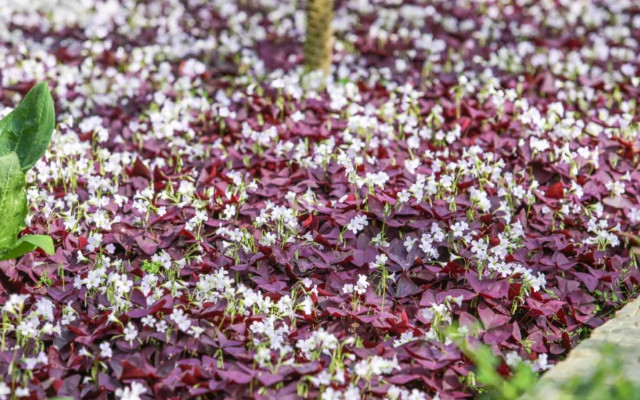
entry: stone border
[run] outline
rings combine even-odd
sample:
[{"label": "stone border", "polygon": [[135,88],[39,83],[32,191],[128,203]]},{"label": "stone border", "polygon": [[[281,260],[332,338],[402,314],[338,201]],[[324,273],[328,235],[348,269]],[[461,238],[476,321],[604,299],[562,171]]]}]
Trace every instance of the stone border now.
[{"label": "stone border", "polygon": [[605,344],[611,344],[618,348],[620,355],[620,360],[624,363],[623,370],[623,376],[636,382],[640,382],[640,298],[637,298],[615,313],[615,317],[593,331],[588,339],[583,340],[576,348],[571,351],[566,359],[560,362],[543,375],[533,390],[520,398],[520,400],[537,400],[541,399],[550,400],[561,398],[560,385],[575,376],[587,376],[593,371],[600,361],[601,357],[599,349]]}]

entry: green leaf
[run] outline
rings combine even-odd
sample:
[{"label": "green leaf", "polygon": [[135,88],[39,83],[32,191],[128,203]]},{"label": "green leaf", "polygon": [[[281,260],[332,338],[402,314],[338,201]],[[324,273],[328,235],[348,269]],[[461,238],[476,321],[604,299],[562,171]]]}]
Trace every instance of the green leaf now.
[{"label": "green leaf", "polygon": [[25,227],[25,220],[27,213],[27,199],[25,189],[25,177],[20,167],[19,159],[15,152],[0,157],[0,251],[6,251],[12,248],[16,242],[19,232]]},{"label": "green leaf", "polygon": [[5,260],[18,258],[24,254],[39,248],[46,252],[47,254],[51,255],[55,252],[52,237],[45,235],[25,235],[16,241],[13,247],[7,252],[1,255],[0,256],[0,260]]},{"label": "green leaf", "polygon": [[21,169],[25,171],[31,168],[42,156],[48,147],[55,124],[55,114],[53,100],[46,83],[42,82],[33,87],[18,106],[0,122],[0,156],[16,152],[20,162]]}]

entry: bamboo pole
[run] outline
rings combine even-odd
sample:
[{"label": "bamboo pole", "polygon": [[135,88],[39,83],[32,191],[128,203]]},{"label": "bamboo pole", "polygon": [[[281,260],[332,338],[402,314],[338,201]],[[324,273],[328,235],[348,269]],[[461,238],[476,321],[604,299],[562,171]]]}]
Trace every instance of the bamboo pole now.
[{"label": "bamboo pole", "polygon": [[334,40],[332,26],[332,21],[334,16],[333,7],[333,0],[307,0],[307,26],[306,39],[304,45],[304,50],[305,64],[309,70],[321,70],[328,74],[332,61],[332,55]]}]

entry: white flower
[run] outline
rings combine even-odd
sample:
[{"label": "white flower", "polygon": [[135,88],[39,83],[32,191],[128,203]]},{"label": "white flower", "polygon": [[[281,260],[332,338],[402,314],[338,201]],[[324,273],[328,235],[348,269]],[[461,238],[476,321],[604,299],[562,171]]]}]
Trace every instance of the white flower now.
[{"label": "white flower", "polygon": [[331,387],[327,387],[324,391],[321,396],[321,400],[342,400],[342,393],[336,390]]},{"label": "white flower", "polygon": [[127,326],[124,328],[123,332],[125,340],[130,342],[130,344],[136,339],[138,335],[138,331],[135,326],[132,322],[128,322]]},{"label": "white flower", "polygon": [[9,298],[4,305],[2,309],[3,312],[7,312],[13,314],[17,314],[23,308],[25,301],[30,297],[27,295],[15,294],[11,294]]},{"label": "white flower", "polygon": [[1,381],[0,382],[0,400],[6,400],[7,398],[11,393],[11,391],[8,385],[5,383]]},{"label": "white flower", "polygon": [[323,370],[317,375],[311,378],[311,382],[317,387],[330,384],[331,380],[331,374],[327,369]]},{"label": "white flower", "polygon": [[39,315],[43,317],[47,321],[54,321],[54,315],[53,313],[54,309],[54,305],[52,301],[43,297],[38,300],[36,304],[36,308],[35,312]]},{"label": "white flower", "polygon": [[149,315],[142,318],[141,321],[143,324],[143,326],[147,326],[151,327],[155,325],[156,323],[156,319],[151,315]]},{"label": "white flower", "polygon": [[629,210],[629,218],[631,222],[631,223],[636,224],[640,222],[640,208],[634,208]]},{"label": "white flower", "polygon": [[305,119],[305,114],[298,110],[293,114],[291,115],[291,119],[295,122],[299,122]]},{"label": "white flower", "polygon": [[163,333],[167,330],[168,326],[167,322],[164,320],[160,320],[160,321],[156,323],[155,327],[157,332],[162,333]]},{"label": "white flower", "polygon": [[409,202],[411,194],[406,190],[402,190],[402,191],[398,193],[397,200],[400,203],[404,203]]},{"label": "white flower", "polygon": [[358,377],[370,380],[374,376],[391,373],[395,370],[401,370],[396,357],[390,360],[384,358],[379,356],[372,356],[370,359],[359,361],[354,367],[354,371]]},{"label": "white flower", "polygon": [[505,359],[506,364],[511,367],[514,367],[521,362],[522,362],[522,358],[519,356],[517,352],[513,351],[506,354]]},{"label": "white flower", "polygon": [[534,136],[533,135],[530,139],[530,148],[536,152],[543,152],[549,149],[551,147],[550,146],[549,142],[545,139],[540,139]]},{"label": "white flower", "polygon": [[371,265],[369,266],[372,268],[384,268],[388,259],[388,257],[384,254],[377,254],[376,257],[375,262]]},{"label": "white flower", "polygon": [[184,312],[185,311],[181,308],[177,308],[172,313],[170,318],[178,325],[179,329],[185,332],[190,328],[191,322],[189,318]]},{"label": "white flower", "polygon": [[421,238],[421,241],[419,247],[427,256],[431,258],[435,258],[439,257],[439,254],[437,248],[433,246],[434,237],[430,234],[424,233]]},{"label": "white flower", "polygon": [[354,285],[352,284],[345,284],[342,289],[344,294],[350,294],[354,292]]},{"label": "white flower", "polygon": [[97,233],[92,233],[87,240],[87,245],[86,247],[88,251],[92,252],[97,248],[99,247],[102,241],[103,237],[101,234]]},{"label": "white flower", "polygon": [[231,220],[236,214],[236,206],[231,204],[227,204],[223,212],[223,217],[221,217],[225,220]]},{"label": "white flower", "polygon": [[99,345],[100,351],[100,356],[103,358],[111,358],[113,354],[110,344],[108,342],[104,342]]},{"label": "white flower", "polygon": [[548,356],[546,353],[538,354],[538,358],[534,361],[532,369],[536,372],[539,371],[543,371],[549,368],[548,361]]},{"label": "white flower", "polygon": [[614,196],[619,196],[625,193],[626,188],[624,183],[619,180],[615,180],[617,181],[610,181],[605,184],[606,188],[611,191]]},{"label": "white flower", "polygon": [[438,223],[433,223],[431,227],[431,233],[433,237],[433,241],[440,242],[444,240],[446,235],[445,235],[443,230],[436,224]]},{"label": "white flower", "polygon": [[306,296],[304,300],[299,304],[300,309],[302,309],[303,313],[306,315],[311,315],[313,310],[313,302],[311,298],[312,297]]},{"label": "white flower", "polygon": [[[420,138],[419,136],[414,134],[414,135],[408,137],[407,142],[407,144],[409,148],[414,150],[419,148],[420,146]],[[415,168],[414,164],[409,162],[410,161],[405,161],[405,166],[410,173],[415,173]],[[420,160],[416,159],[415,160],[419,162],[419,161]]]},{"label": "white flower", "polygon": [[189,331],[196,339],[200,337],[200,336],[205,330],[204,328],[197,326],[191,326],[189,330]]},{"label": "white flower", "polygon": [[[427,400],[427,398],[426,394],[422,392],[417,389],[412,389],[412,390],[409,395],[405,397],[406,399],[407,400]],[[430,400],[438,400],[440,399],[438,394],[437,394]]]},{"label": "white flower", "polygon": [[87,277],[82,281],[86,286],[88,290],[101,287],[103,283],[104,273],[102,270],[90,270]]},{"label": "white flower", "polygon": [[366,292],[366,288],[369,286],[369,282],[367,281],[367,277],[364,275],[359,275],[358,283],[354,287],[354,292],[358,293],[359,294],[363,294]]},{"label": "white flower", "polygon": [[464,233],[468,228],[468,224],[466,222],[462,221],[457,221],[451,228],[451,229],[453,233],[453,237],[456,238],[462,237]]},{"label": "white flower", "polygon": [[394,347],[398,347],[410,342],[414,340],[414,338],[413,331],[409,330],[407,330],[401,334],[400,338],[394,340],[393,345]]},{"label": "white flower", "polygon": [[256,354],[254,356],[254,361],[258,363],[260,365],[259,366],[263,368],[267,366],[271,359],[271,353],[269,349],[265,347],[260,347],[256,350]]},{"label": "white flower", "polygon": [[288,201],[292,203],[295,202],[296,198],[296,193],[292,191],[288,191],[285,197]]},{"label": "white flower", "polygon": [[352,384],[347,389],[343,394],[344,396],[344,400],[359,400],[363,397],[361,397],[360,389]]},{"label": "white flower", "polygon": [[322,327],[318,331],[314,331],[309,338],[298,340],[296,347],[303,353],[306,358],[310,360],[314,359],[314,355],[313,352],[317,351],[329,355],[336,349],[339,343],[338,339],[333,334],[326,332]]},{"label": "white flower", "polygon": [[133,382],[130,386],[123,389],[116,389],[115,395],[123,400],[141,400],[140,395],[146,393],[147,389],[141,384],[137,382]]},{"label": "white flower", "polygon": [[405,239],[404,243],[403,243],[407,252],[410,252],[417,241],[417,238],[408,236]]},{"label": "white flower", "polygon": [[358,178],[357,183],[359,188],[366,184],[369,188],[376,186],[383,189],[385,183],[389,180],[389,175],[382,171],[375,173],[366,173],[365,178]]},{"label": "white flower", "polygon": [[60,322],[63,326],[69,325],[72,322],[77,319],[74,309],[72,307],[72,302],[70,302],[64,307],[63,312],[63,316]]},{"label": "white flower", "polygon": [[262,234],[259,240],[259,243],[264,246],[269,246],[273,245],[276,241],[277,237],[274,233],[270,232],[266,232]]},{"label": "white flower", "polygon": [[390,399],[391,400],[398,400],[402,399],[406,396],[404,392],[408,393],[409,392],[405,389],[401,389],[400,387],[393,385],[391,385],[387,391],[386,398]]},{"label": "white flower", "polygon": [[366,216],[362,215],[358,215],[360,216],[354,216],[347,226],[347,229],[351,231],[355,234],[356,234],[364,229],[364,227],[368,226],[368,222]]}]

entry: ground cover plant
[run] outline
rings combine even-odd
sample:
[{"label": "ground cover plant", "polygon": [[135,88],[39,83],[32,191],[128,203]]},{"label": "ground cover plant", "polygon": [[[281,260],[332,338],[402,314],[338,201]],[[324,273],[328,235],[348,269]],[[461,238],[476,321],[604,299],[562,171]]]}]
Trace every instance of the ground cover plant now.
[{"label": "ground cover plant", "polygon": [[[524,364],[538,374],[568,353],[590,329],[598,326],[637,293],[640,214],[639,64],[640,10],[634,1],[533,1],[529,0],[461,1],[335,0],[333,15],[333,61],[329,71],[310,72],[304,65],[305,3],[291,0],[81,0],[14,0],[0,6],[0,116],[8,116],[37,81],[51,86],[57,116],[50,147],[26,169],[28,212],[23,229],[13,236],[51,235],[56,253],[36,251],[0,263],[0,399],[69,397],[138,399],[175,398],[470,399],[484,393],[473,358],[459,343],[487,346],[500,362],[496,371],[512,383]],[[456,339],[447,333],[457,325]],[[482,376],[497,382],[485,369]]]}]

